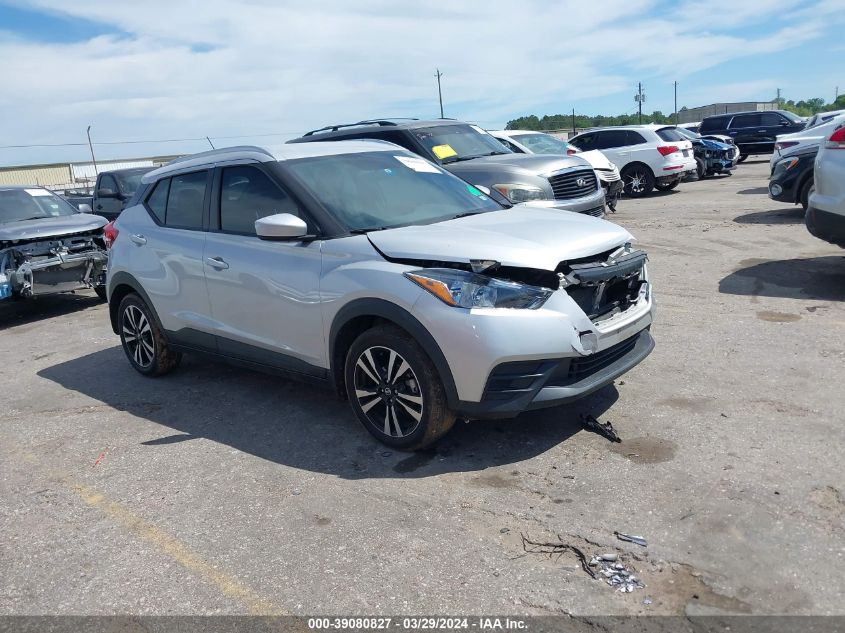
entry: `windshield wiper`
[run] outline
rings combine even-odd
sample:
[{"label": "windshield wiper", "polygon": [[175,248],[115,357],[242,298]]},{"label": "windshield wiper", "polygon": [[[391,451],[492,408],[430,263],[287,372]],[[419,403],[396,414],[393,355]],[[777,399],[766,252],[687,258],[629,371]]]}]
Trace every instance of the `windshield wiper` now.
[{"label": "windshield wiper", "polygon": [[485,213],[485,211],[473,211],[471,212],[465,212],[457,214],[451,217],[450,219],[457,219],[470,216],[475,215],[482,213]]},{"label": "windshield wiper", "polygon": [[23,221],[27,221],[41,219],[45,219],[51,216],[33,216],[35,217],[21,218],[16,218],[9,221],[16,222]]},{"label": "windshield wiper", "polygon": [[349,230],[349,234],[365,234],[369,232],[385,230],[391,228],[386,226],[379,226],[377,227],[357,228]]}]

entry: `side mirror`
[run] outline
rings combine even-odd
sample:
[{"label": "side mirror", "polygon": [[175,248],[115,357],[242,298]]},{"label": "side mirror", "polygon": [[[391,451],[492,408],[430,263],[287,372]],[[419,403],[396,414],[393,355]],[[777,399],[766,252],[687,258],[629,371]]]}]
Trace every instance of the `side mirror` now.
[{"label": "side mirror", "polygon": [[481,185],[475,184],[474,186],[483,193],[488,196],[492,195],[491,194],[491,190],[488,187]]},{"label": "side mirror", "polygon": [[102,188],[97,190],[96,195],[100,198],[118,198],[119,194],[118,194],[113,190],[109,188]]},{"label": "side mirror", "polygon": [[288,213],[281,213],[268,216],[259,219],[255,221],[255,228],[257,236],[262,239],[271,240],[290,240],[305,237],[307,234],[307,224],[300,218]]},{"label": "side mirror", "polygon": [[86,203],[82,203],[78,205],[78,209],[80,213],[86,213],[90,214],[94,212],[93,211],[92,207],[88,204]]},{"label": "side mirror", "polygon": [[780,125],[784,127],[792,125],[792,123],[788,121],[784,120],[783,119],[780,123]]}]

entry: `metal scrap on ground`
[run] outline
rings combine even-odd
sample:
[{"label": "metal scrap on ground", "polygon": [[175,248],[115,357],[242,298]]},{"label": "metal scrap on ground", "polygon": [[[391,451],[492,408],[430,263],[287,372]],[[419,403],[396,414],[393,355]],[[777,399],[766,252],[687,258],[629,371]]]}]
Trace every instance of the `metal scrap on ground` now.
[{"label": "metal scrap on ground", "polygon": [[644,537],[640,536],[631,535],[615,531],[614,534],[621,540],[633,543],[639,545],[643,547],[647,547],[647,542]]},{"label": "metal scrap on ground", "polygon": [[580,419],[581,425],[586,429],[597,433],[616,443],[621,443],[621,439],[618,435],[610,422],[600,423],[595,417],[590,414],[581,414]]}]

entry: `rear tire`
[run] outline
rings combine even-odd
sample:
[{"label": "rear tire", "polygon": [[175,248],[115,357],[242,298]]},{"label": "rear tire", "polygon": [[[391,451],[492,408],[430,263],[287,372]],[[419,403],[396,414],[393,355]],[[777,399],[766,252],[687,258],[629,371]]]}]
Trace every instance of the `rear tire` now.
[{"label": "rear tire", "polygon": [[402,330],[392,325],[381,325],[365,331],[352,344],[345,359],[344,370],[346,392],[355,415],[365,428],[382,443],[401,450],[417,450],[433,444],[451,429],[455,421],[455,413],[448,408],[445,389],[435,366],[418,343]]},{"label": "rear tire", "polygon": [[181,360],[181,354],[170,347],[151,310],[137,293],[130,293],[121,301],[118,311],[118,327],[123,348],[126,355],[134,369],[145,376],[161,376],[175,369]]},{"label": "rear tire", "polygon": [[803,184],[799,197],[799,201],[802,206],[804,211],[806,212],[808,208],[809,204],[809,197],[814,190],[814,180],[812,176]]},{"label": "rear tire", "polygon": [[680,182],[680,180],[675,180],[670,183],[666,184],[661,184],[659,183],[655,184],[655,188],[659,191],[663,192],[672,190],[676,188]]},{"label": "rear tire", "polygon": [[634,164],[625,167],[621,174],[624,184],[624,191],[628,196],[636,198],[645,196],[651,193],[655,185],[655,178],[650,168],[642,164]]}]

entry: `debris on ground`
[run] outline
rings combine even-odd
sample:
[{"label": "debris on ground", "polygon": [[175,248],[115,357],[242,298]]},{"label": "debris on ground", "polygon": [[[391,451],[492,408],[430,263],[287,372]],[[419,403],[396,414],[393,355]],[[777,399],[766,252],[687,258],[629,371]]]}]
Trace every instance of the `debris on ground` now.
[{"label": "debris on ground", "polygon": [[646,539],[644,537],[640,536],[631,535],[615,531],[614,535],[621,540],[633,543],[644,547],[648,546]]},{"label": "debris on ground", "polygon": [[545,554],[551,557],[557,556],[558,558],[568,551],[574,553],[579,560],[582,568],[591,578],[595,579],[596,575],[589,565],[586,557],[582,550],[575,546],[565,543],[558,535],[558,542],[540,542],[534,541],[522,534],[522,540],[523,550],[527,553],[532,553]]},{"label": "debris on ground", "polygon": [[616,562],[619,557],[615,554],[598,554],[591,559],[588,564],[599,568],[599,572],[605,577],[607,584],[623,593],[630,593],[636,588],[643,588],[646,586],[620,562]]},{"label": "debris on ground", "polygon": [[604,423],[599,422],[595,417],[590,414],[580,414],[580,424],[587,430],[592,431],[607,438],[612,442],[621,443],[622,441],[609,421]]}]

